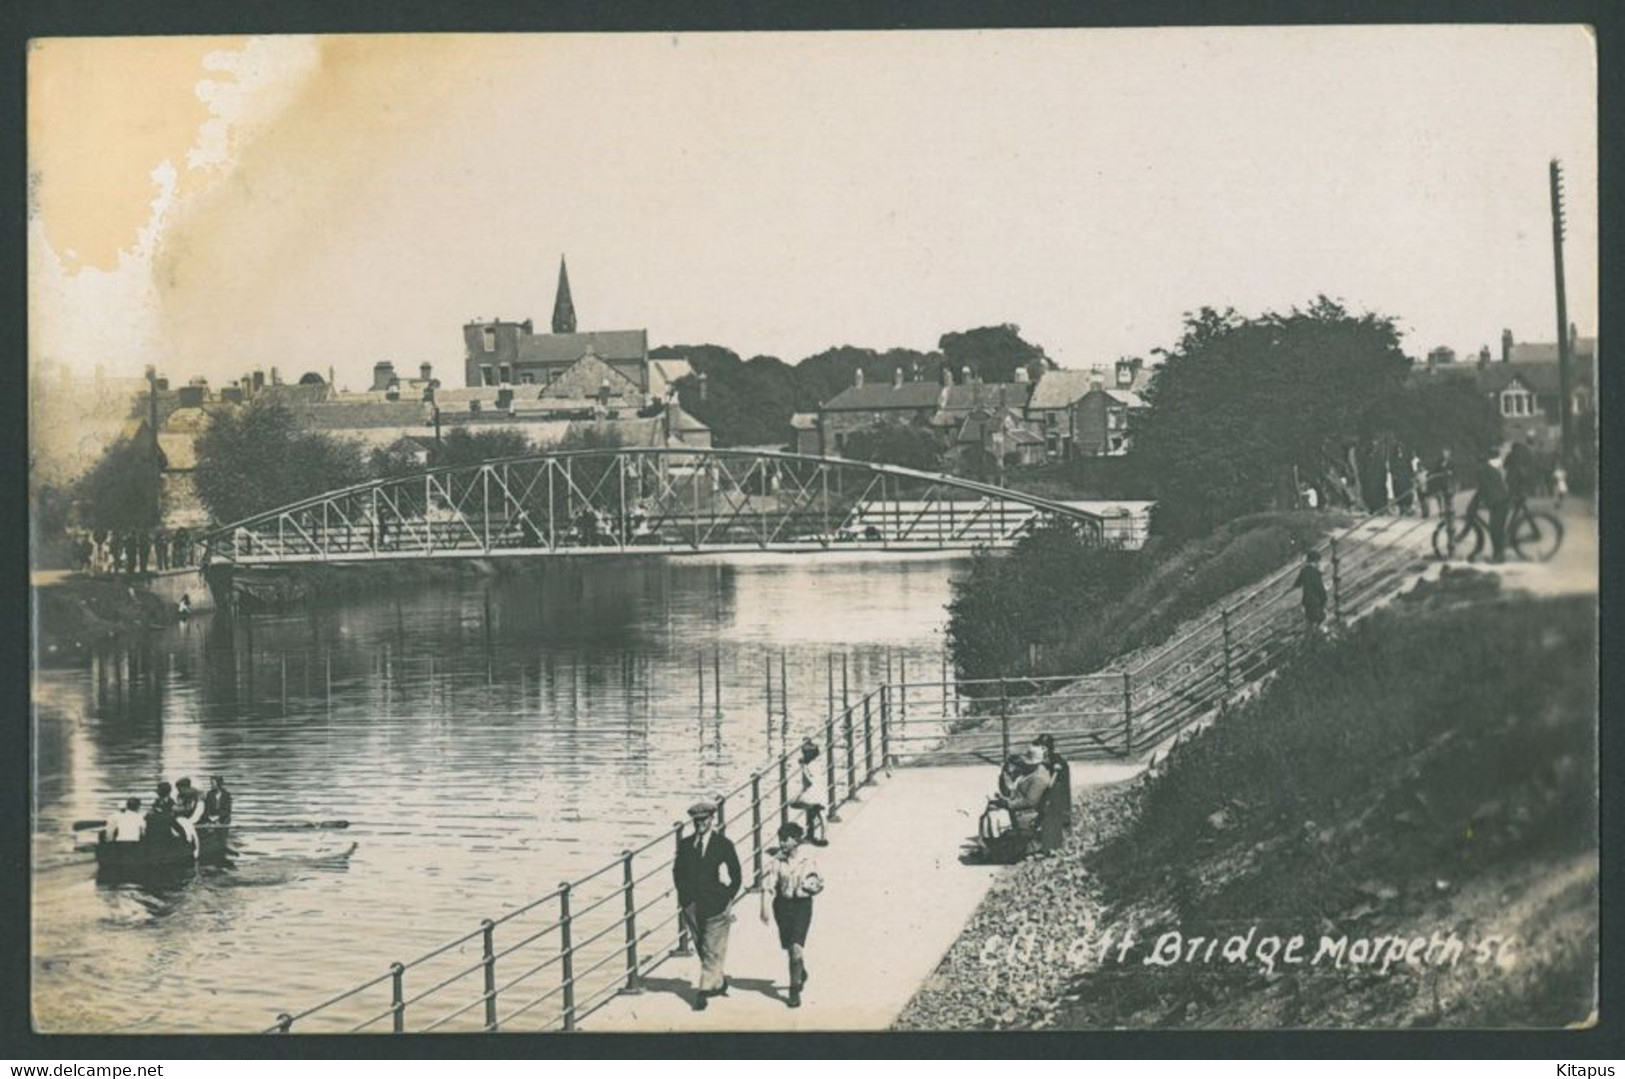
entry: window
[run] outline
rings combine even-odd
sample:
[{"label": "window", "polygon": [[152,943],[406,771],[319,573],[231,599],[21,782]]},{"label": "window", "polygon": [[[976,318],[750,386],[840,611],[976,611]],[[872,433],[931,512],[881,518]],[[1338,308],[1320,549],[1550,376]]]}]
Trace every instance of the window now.
[{"label": "window", "polygon": [[1503,391],[1500,396],[1500,410],[1503,417],[1527,417],[1535,414],[1533,393],[1522,389],[1512,388]]},{"label": "window", "polygon": [[535,374],[529,371],[521,372],[520,379],[521,384],[530,385],[535,383]]},{"label": "window", "polygon": [[482,339],[483,351],[488,353],[496,351],[496,328],[492,326],[487,326],[482,329]]},{"label": "window", "polygon": [[500,384],[507,384],[511,382],[511,365],[505,363],[498,366]]},{"label": "window", "polygon": [[481,384],[485,386],[491,386],[495,384],[493,368],[490,364],[483,364],[480,366],[481,378]]}]

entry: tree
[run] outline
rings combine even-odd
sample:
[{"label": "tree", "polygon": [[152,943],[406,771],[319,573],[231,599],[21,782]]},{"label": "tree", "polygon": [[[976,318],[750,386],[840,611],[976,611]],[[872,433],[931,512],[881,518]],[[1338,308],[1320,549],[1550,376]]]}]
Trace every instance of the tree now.
[{"label": "tree", "polygon": [[534,445],[522,432],[505,428],[472,431],[462,427],[455,427],[444,434],[440,447],[432,453],[431,464],[436,467],[478,464],[488,460],[525,456],[536,452]]},{"label": "tree", "polygon": [[1147,394],[1152,406],[1135,434],[1135,447],[1160,500],[1152,520],[1155,532],[1178,536],[1200,535],[1231,518],[1268,508],[1282,472],[1294,466],[1313,475],[1348,448],[1390,431],[1409,369],[1393,319],[1370,314],[1355,315],[1323,295],[1306,308],[1248,318],[1207,308],[1186,317],[1184,335],[1166,357]]},{"label": "tree", "polygon": [[929,430],[911,425],[881,422],[853,431],[847,435],[843,456],[853,460],[894,465],[925,471],[936,471],[940,469],[941,445],[937,436]]},{"label": "tree", "polygon": [[938,342],[943,361],[951,367],[957,380],[967,367],[984,382],[1009,382],[1014,380],[1016,371],[1025,367],[1030,378],[1037,379],[1044,371],[1055,367],[1041,348],[1024,340],[1017,325],[1008,323],[943,334]]},{"label": "tree", "polygon": [[107,449],[89,473],[79,481],[76,493],[88,524],[95,530],[151,530],[159,525],[159,501],[162,461],[148,437],[135,440],[120,440]]},{"label": "tree", "polygon": [[290,412],[280,405],[257,401],[239,411],[219,413],[197,441],[194,480],[200,498],[217,521],[230,522],[331,490],[357,484],[369,477],[359,444],[303,430]]}]

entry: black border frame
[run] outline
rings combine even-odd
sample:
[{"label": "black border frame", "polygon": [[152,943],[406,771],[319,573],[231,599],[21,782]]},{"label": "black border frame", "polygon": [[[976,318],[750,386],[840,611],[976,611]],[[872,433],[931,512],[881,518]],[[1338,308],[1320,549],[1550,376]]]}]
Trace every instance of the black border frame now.
[{"label": "black border frame", "polygon": [[[909,3],[785,0],[774,3],[625,0],[609,5],[567,0],[535,8],[483,0],[236,0],[147,0],[139,5],[67,0],[8,0],[0,5],[0,134],[0,182],[6,208],[0,252],[0,322],[12,366],[3,375],[0,473],[14,506],[27,506],[26,77],[29,37],[273,33],[740,31],[1495,23],[1590,23],[1596,33],[1599,100],[1599,338],[1623,340],[1620,306],[1607,301],[1620,293],[1621,80],[1625,6],[1601,0],[1109,0],[1063,2],[926,0]],[[831,1057],[950,1058],[1048,1057],[1153,1058],[1259,1057],[1540,1058],[1581,1062],[1625,1056],[1620,950],[1620,855],[1601,860],[1601,982],[1598,1026],[1582,1031],[1168,1031],[624,1035],[602,1034],[420,1037],[310,1036],[282,1039],[251,1035],[42,1035],[31,1030],[30,981],[30,951],[29,753],[7,752],[3,796],[14,826],[0,834],[0,931],[8,945],[0,972],[0,1056],[46,1061],[270,1058],[327,1059]],[[0,531],[4,624],[7,735],[24,745],[30,730],[29,682],[32,632],[27,515],[12,512]],[[1620,851],[1620,735],[1611,725],[1625,667],[1600,667],[1602,850]],[[1600,530],[1601,655],[1617,654],[1619,581],[1608,569],[1625,546],[1607,529]],[[1601,458],[1607,460],[1618,441],[1623,391],[1603,367],[1599,372]],[[1599,469],[1598,521],[1609,522],[1625,505],[1614,468]]]}]

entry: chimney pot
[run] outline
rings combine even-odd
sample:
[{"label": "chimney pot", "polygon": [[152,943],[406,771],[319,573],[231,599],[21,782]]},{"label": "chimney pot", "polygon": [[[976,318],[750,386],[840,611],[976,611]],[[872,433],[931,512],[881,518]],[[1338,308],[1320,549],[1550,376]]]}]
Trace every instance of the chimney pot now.
[{"label": "chimney pot", "polygon": [[856,387],[862,387],[864,384],[864,372],[860,365],[855,371],[853,385]]},{"label": "chimney pot", "polygon": [[904,373],[903,368],[899,365],[894,372],[893,383],[894,387],[899,388],[903,385],[904,379]]},{"label": "chimney pot", "polygon": [[1502,353],[1501,358],[1502,362],[1509,362],[1514,342],[1513,332],[1509,329],[1503,329],[1501,337],[1501,349]]}]

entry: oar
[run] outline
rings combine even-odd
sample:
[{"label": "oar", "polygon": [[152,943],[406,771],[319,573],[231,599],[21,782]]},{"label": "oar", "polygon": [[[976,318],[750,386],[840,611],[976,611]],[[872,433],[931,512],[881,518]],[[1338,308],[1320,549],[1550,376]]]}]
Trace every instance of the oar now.
[{"label": "oar", "polygon": [[[341,830],[350,827],[350,820],[340,820],[283,822],[253,825],[231,825],[236,831],[293,831],[316,830]],[[73,831],[83,831],[105,827],[107,820],[76,820],[73,825]],[[220,827],[205,823],[204,827]]]}]

